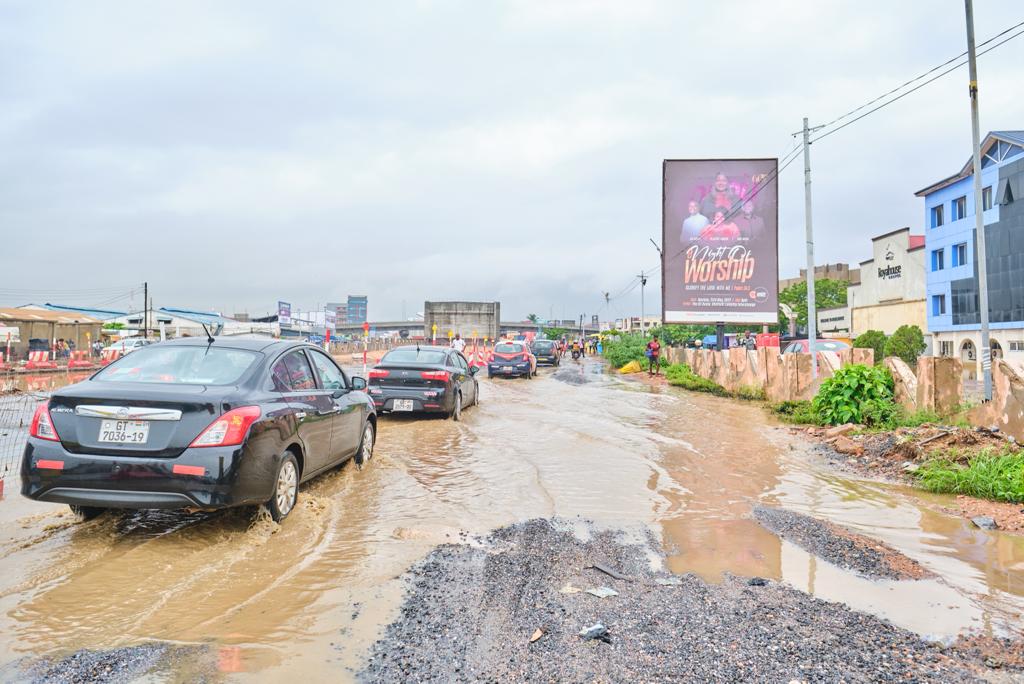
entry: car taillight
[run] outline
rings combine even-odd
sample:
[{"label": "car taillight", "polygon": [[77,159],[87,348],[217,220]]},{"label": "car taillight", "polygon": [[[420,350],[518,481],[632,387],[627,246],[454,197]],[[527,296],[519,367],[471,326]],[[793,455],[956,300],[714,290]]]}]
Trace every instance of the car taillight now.
[{"label": "car taillight", "polygon": [[435,380],[445,382],[449,381],[450,374],[446,371],[421,371],[421,377],[426,380]]},{"label": "car taillight", "polygon": [[189,446],[194,447],[234,446],[242,443],[251,425],[261,417],[261,409],[257,406],[246,406],[229,411],[212,422]]},{"label": "car taillight", "polygon": [[495,360],[495,356],[492,352],[488,357],[488,362],[492,362]]},{"label": "car taillight", "polygon": [[59,441],[59,437],[53,425],[49,412],[49,402],[43,402],[36,410],[33,416],[30,426],[30,437],[52,441]]},{"label": "car taillight", "polygon": [[368,375],[369,379],[379,379],[384,378],[389,376],[389,370],[373,368],[368,371]]}]

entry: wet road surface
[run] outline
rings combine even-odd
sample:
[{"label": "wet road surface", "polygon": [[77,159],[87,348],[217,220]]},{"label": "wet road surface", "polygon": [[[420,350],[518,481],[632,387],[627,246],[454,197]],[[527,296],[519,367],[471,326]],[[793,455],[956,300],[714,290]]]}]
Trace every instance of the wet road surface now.
[{"label": "wet road surface", "polygon": [[[350,463],[304,486],[298,507],[282,527],[239,510],[215,514],[139,511],[75,524],[64,508],[22,500],[10,479],[0,516],[0,663],[83,648],[108,648],[153,640],[211,647],[219,670],[245,680],[276,681],[289,677],[349,679],[402,599],[401,573],[439,542],[468,540],[505,524],[536,517],[586,518],[607,526],[646,524],[664,540],[670,570],[718,581],[723,571],[781,579],[802,590],[881,616],[934,639],[947,639],[967,629],[996,634],[1019,628],[1024,607],[1024,539],[973,529],[964,520],[938,512],[917,493],[832,472],[795,438],[777,427],[759,406],[666,388],[658,389],[604,375],[601,364],[569,364],[531,380],[481,380],[482,405],[465,411],[461,421],[384,416],[374,459],[361,470]],[[758,501],[836,522],[889,543],[940,577],[916,582],[871,581],[822,561],[767,531],[749,516]]]}]

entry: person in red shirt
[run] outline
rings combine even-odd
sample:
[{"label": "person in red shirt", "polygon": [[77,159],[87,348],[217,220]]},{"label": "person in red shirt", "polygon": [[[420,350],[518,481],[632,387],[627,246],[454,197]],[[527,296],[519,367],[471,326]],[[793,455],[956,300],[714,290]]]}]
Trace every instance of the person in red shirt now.
[{"label": "person in red shirt", "polygon": [[646,347],[646,354],[649,360],[649,375],[660,375],[660,351],[661,347],[657,335],[654,335]]},{"label": "person in red shirt", "polygon": [[731,221],[726,220],[724,212],[720,211],[716,211],[713,215],[713,220],[711,224],[704,228],[701,234],[701,239],[712,241],[737,240],[740,236],[740,231],[736,224]]}]

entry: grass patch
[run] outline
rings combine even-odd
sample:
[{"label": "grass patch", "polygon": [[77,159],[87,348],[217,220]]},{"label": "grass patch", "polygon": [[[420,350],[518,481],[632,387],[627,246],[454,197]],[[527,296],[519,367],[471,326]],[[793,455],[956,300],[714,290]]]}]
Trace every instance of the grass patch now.
[{"label": "grass patch", "polygon": [[685,364],[674,364],[667,367],[665,373],[668,383],[672,385],[682,387],[689,390],[698,391],[714,394],[720,396],[729,396],[729,393],[722,387],[716,383],[695,374],[689,366]]},{"label": "grass patch", "polygon": [[932,459],[924,464],[916,473],[920,487],[931,492],[961,494],[994,500],[1015,503],[1024,503],[1024,452],[1007,450],[1001,453],[983,451],[971,458],[965,466],[949,456]]},{"label": "grass patch", "polygon": [[786,401],[774,403],[769,405],[769,409],[783,421],[797,424],[816,425],[821,425],[822,421],[815,410],[811,401]]}]

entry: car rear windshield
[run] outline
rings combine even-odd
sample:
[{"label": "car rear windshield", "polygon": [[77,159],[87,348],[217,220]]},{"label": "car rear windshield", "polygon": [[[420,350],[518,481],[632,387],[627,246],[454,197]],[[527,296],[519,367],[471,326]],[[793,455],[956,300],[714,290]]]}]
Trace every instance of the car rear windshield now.
[{"label": "car rear windshield", "polygon": [[533,344],[534,349],[541,350],[547,350],[553,348],[553,342],[549,341],[538,341]]},{"label": "car rear windshield", "polygon": [[523,350],[522,344],[503,343],[495,345],[494,352],[499,353],[521,353]]},{"label": "car rear windshield", "polygon": [[434,350],[419,350],[412,348],[400,349],[393,350],[383,357],[382,363],[409,363],[432,364],[444,364],[446,355],[445,352]]},{"label": "car rear windshield", "polygon": [[96,381],[202,385],[234,385],[256,361],[258,354],[250,351],[228,348],[162,345],[142,347],[102,370],[92,378]]}]

